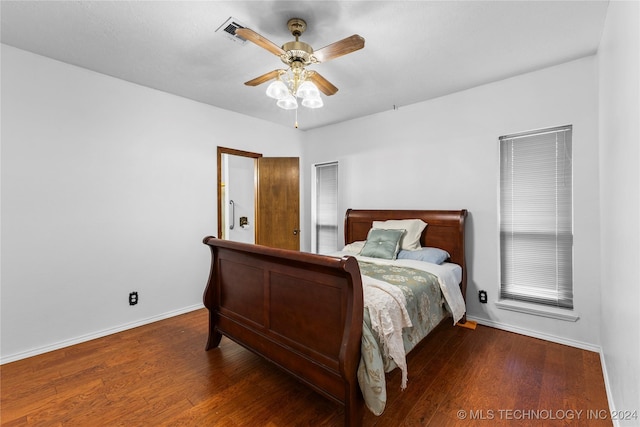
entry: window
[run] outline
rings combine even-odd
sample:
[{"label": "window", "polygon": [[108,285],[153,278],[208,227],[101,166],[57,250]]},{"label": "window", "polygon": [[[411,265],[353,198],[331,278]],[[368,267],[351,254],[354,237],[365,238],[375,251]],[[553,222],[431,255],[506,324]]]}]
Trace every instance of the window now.
[{"label": "window", "polygon": [[312,241],[314,253],[328,253],[337,251],[338,239],[338,202],[337,198],[338,192],[338,162],[332,162],[333,163],[318,164],[314,166],[315,174],[315,181],[313,201],[313,225],[314,233]]},{"label": "window", "polygon": [[573,308],[572,263],[573,242],[572,204],[572,126],[561,127],[500,137],[500,215],[501,299],[515,300],[569,309]]}]

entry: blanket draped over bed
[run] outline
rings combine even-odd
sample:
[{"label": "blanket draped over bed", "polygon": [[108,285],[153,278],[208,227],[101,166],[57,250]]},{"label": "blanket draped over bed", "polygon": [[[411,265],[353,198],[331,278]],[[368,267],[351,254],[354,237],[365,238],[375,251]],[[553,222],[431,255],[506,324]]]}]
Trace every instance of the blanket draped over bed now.
[{"label": "blanket draped over bed", "polygon": [[[448,301],[443,295],[441,288],[447,286],[441,284],[437,276],[423,269],[406,267],[412,262],[405,261],[403,265],[394,265],[361,257],[357,257],[362,276],[365,308],[363,320],[363,333],[360,364],[358,370],[358,380],[366,405],[374,414],[380,415],[386,406],[386,389],[385,372],[389,372],[397,366],[402,372],[402,389],[406,387],[408,376],[405,354],[412,349],[451,312]],[[462,297],[452,292],[452,305],[458,304]]]}]

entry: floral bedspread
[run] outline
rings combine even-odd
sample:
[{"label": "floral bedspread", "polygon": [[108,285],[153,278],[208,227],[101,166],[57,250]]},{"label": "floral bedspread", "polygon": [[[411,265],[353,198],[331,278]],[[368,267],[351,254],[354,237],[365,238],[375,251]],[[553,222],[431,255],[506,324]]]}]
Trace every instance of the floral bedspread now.
[{"label": "floral bedspread", "polygon": [[[443,297],[438,279],[434,274],[416,269],[391,265],[387,265],[359,260],[359,265],[362,275],[387,282],[398,287],[404,295],[406,302],[406,307],[412,326],[402,329],[402,340],[406,354],[412,349],[434,328],[439,324],[442,319],[449,315],[446,308],[446,303]],[[385,372],[389,372],[399,365],[384,350],[378,335],[372,328],[369,310],[365,307],[364,314],[360,364],[358,370],[358,380],[367,406],[374,414],[379,415],[384,411],[387,396],[386,389]]]}]

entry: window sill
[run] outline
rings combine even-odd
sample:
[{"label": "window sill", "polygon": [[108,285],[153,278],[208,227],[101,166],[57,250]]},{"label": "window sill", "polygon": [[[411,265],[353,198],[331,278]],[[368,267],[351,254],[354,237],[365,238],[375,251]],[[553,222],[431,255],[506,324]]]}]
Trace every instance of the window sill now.
[{"label": "window sill", "polygon": [[500,309],[514,311],[534,315],[552,318],[560,320],[576,322],[579,318],[578,314],[571,310],[545,306],[530,303],[508,300],[499,300],[494,304]]}]

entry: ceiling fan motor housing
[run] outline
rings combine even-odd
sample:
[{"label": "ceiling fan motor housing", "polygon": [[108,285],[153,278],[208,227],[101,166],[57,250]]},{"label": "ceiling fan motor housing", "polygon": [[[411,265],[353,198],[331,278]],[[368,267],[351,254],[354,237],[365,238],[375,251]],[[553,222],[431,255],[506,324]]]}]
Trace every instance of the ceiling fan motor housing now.
[{"label": "ceiling fan motor housing", "polygon": [[313,62],[316,62],[313,56],[313,51],[312,47],[308,44],[300,41],[293,41],[283,44],[282,49],[286,52],[281,56],[281,60],[286,64],[290,66],[292,62],[301,62],[305,65],[308,65]]}]

